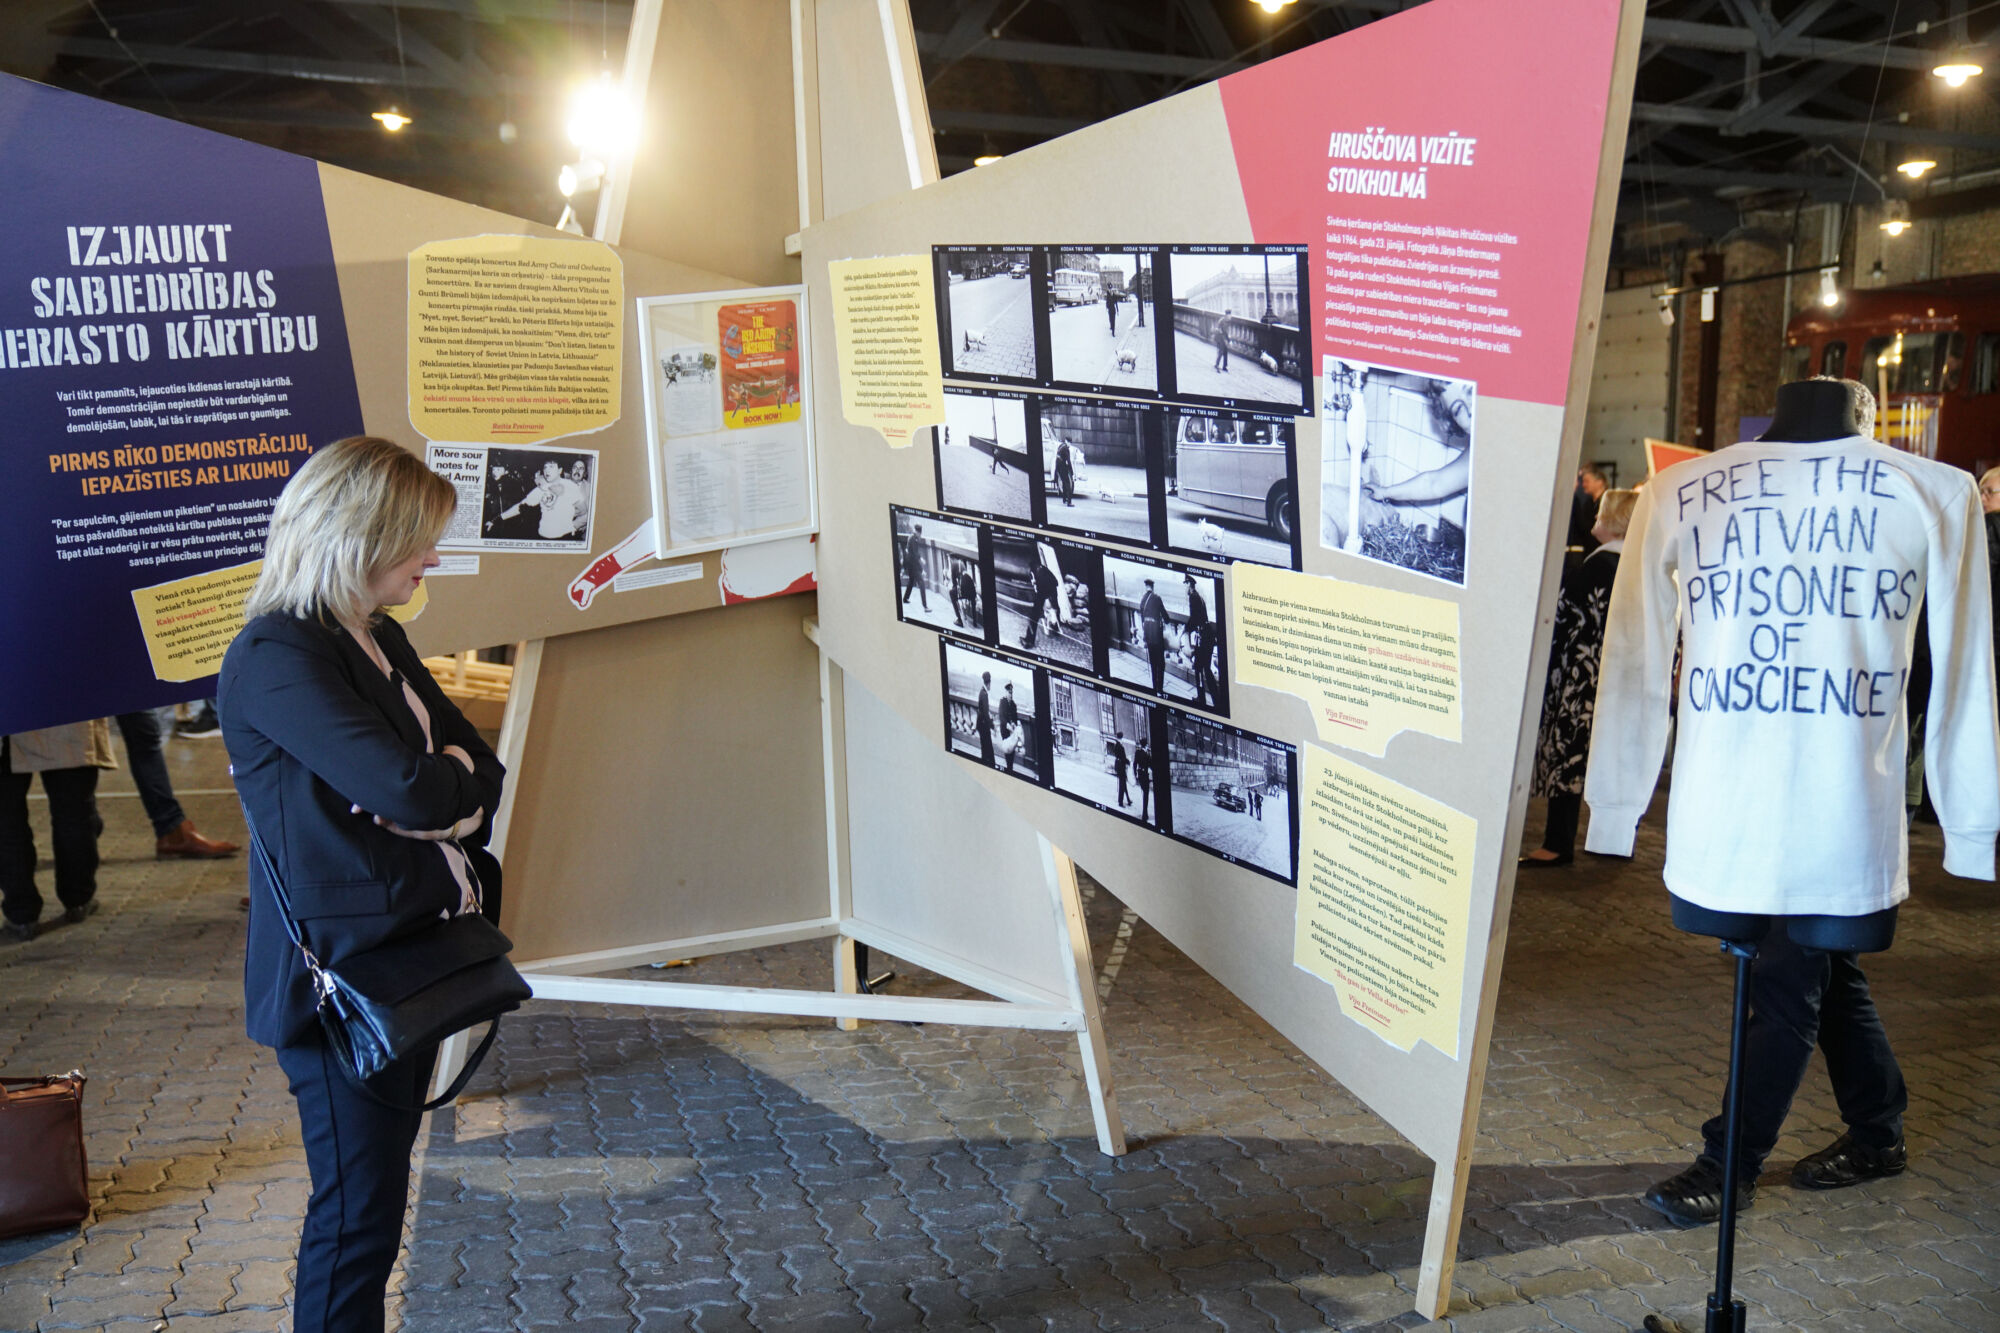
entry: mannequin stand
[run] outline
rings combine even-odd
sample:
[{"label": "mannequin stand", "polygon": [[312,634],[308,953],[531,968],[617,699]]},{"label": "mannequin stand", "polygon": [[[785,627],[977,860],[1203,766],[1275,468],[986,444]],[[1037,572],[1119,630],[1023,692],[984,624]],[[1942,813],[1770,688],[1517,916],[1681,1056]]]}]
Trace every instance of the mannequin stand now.
[{"label": "mannequin stand", "polygon": [[[1708,1297],[1704,1333],[1745,1333],[1747,1312],[1744,1302],[1733,1298],[1733,1263],[1738,1210],[1737,1195],[1743,1091],[1742,1062],[1748,1026],[1750,969],[1758,951],[1754,942],[1724,939],[1720,950],[1736,957],[1730,1059],[1725,1102],[1726,1129],[1722,1203],[1718,1239],[1715,1288]],[[1685,1333],[1680,1324],[1656,1314],[1647,1316],[1643,1326],[1647,1333]]]},{"label": "mannequin stand", "polygon": [[[1732,1295],[1744,1094],[1744,1065],[1750,1013],[1751,974],[1759,943],[1774,929],[1784,930],[1792,941],[1808,949],[1849,953],[1881,952],[1892,944],[1898,909],[1894,908],[1858,917],[1799,916],[1777,917],[1716,911],[1673,897],[1673,924],[1682,931],[1720,938],[1720,950],[1736,958],[1730,1056],[1724,1110],[1724,1154],[1715,1287],[1708,1298],[1703,1333],[1746,1333],[1747,1307]],[[1684,1326],[1662,1315],[1650,1314],[1642,1324],[1647,1333],[1687,1333]]]}]

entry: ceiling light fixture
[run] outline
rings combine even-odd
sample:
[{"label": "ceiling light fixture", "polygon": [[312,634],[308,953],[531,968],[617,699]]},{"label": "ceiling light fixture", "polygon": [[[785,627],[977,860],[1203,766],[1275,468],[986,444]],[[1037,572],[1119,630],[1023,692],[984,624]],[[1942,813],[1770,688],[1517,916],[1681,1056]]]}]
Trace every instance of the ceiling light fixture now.
[{"label": "ceiling light fixture", "polygon": [[1983,73],[1983,66],[1962,55],[1954,55],[1933,68],[1932,73],[1945,81],[1948,86],[1955,88],[1963,87],[1968,80]]},{"label": "ceiling light fixture", "polygon": [[566,123],[567,134],[573,144],[593,156],[608,159],[629,153],[638,135],[638,115],[626,97],[622,86],[607,69],[577,89],[570,101]]},{"label": "ceiling light fixture", "polygon": [[1938,165],[1935,160],[1916,158],[1899,163],[1897,170],[1913,179],[1918,179]]},{"label": "ceiling light fixture", "polygon": [[1839,305],[1841,298],[1837,283],[1838,273],[1838,266],[1828,266],[1820,270],[1821,284],[1820,301],[1824,306],[1831,307]]},{"label": "ceiling light fixture", "polygon": [[401,113],[393,104],[389,109],[372,113],[371,117],[379,122],[387,132],[396,133],[413,122],[412,118]]},{"label": "ceiling light fixture", "polygon": [[973,163],[975,167],[982,167],[996,163],[1002,159],[1003,155],[995,153],[989,153],[976,156]]},{"label": "ceiling light fixture", "polygon": [[1294,3],[1296,0],[1254,0],[1252,1],[1268,15],[1274,15],[1284,8]]},{"label": "ceiling light fixture", "polygon": [[1896,218],[1880,223],[1880,229],[1892,237],[1898,237],[1908,230],[1912,224],[1904,219]]},{"label": "ceiling light fixture", "polygon": [[560,167],[558,178],[558,189],[565,199],[573,198],[579,191],[589,191],[598,188],[602,182],[605,171],[605,164],[598,160],[587,157],[576,163]]}]

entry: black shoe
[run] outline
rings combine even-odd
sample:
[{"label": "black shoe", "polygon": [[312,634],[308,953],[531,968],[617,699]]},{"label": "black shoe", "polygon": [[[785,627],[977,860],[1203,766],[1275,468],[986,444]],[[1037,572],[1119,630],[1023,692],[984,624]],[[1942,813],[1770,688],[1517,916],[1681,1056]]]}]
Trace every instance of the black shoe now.
[{"label": "black shoe", "polygon": [[24,922],[8,921],[0,922],[0,934],[10,939],[22,942],[32,941],[38,933],[38,924],[32,921]]},{"label": "black shoe", "polygon": [[[1684,1171],[1655,1185],[1642,1196],[1641,1202],[1684,1228],[1715,1222],[1721,1216],[1723,1200],[1723,1167],[1704,1155]],[[1756,1184],[1754,1179],[1743,1179],[1737,1185],[1737,1206],[1739,1211],[1749,1208],[1754,1200]]]},{"label": "black shoe", "polygon": [[174,728],[174,735],[181,738],[196,739],[211,739],[220,738],[221,732],[218,719],[213,710],[205,710],[194,717],[176,724]]},{"label": "black shoe", "polygon": [[1541,858],[1524,855],[1517,860],[1518,869],[1539,869],[1563,867],[1573,864],[1574,855],[1566,855],[1553,858]]},{"label": "black shoe", "polygon": [[1871,1180],[1901,1174],[1907,1166],[1906,1145],[1901,1138],[1886,1148],[1873,1148],[1857,1141],[1851,1133],[1843,1133],[1832,1145],[1799,1161],[1793,1169],[1792,1182],[1798,1188],[1820,1190],[1843,1188]]},{"label": "black shoe", "polygon": [[80,923],[96,913],[99,909],[99,902],[94,897],[81,904],[64,908],[64,921],[73,924]]}]

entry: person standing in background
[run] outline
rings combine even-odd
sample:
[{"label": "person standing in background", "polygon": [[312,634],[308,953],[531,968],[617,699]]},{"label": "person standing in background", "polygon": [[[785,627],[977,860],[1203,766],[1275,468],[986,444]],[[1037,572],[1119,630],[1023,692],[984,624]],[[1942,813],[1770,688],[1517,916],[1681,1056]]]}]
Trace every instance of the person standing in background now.
[{"label": "person standing in background", "polygon": [[1144,644],[1151,671],[1152,687],[1155,693],[1164,693],[1166,640],[1165,629],[1168,617],[1163,601],[1156,593],[1153,579],[1144,579],[1143,584],[1145,590],[1138,607],[1138,615]]},{"label": "person standing in background", "polygon": [[66,921],[78,924],[96,911],[97,838],[103,827],[95,799],[99,769],[115,767],[106,721],[96,719],[0,737],[0,916],[5,937],[29,942],[37,935],[44,901],[35,883],[37,855],[26,802],[33,775],[39,772],[49,804],[55,871],[55,891]]},{"label": "person standing in background", "polygon": [[1597,521],[1600,498],[1608,488],[1608,481],[1601,467],[1593,463],[1587,463],[1579,469],[1576,486],[1574,491],[1566,541],[1567,547],[1580,547],[1585,555],[1596,548],[1598,542],[1591,532]]},{"label": "person standing in background", "polygon": [[571,465],[569,476],[571,485],[575,492],[575,507],[571,530],[578,535],[587,535],[592,514],[593,495],[587,460],[578,457]]},{"label": "person standing in background", "polygon": [[991,672],[981,674],[981,686],[977,699],[975,720],[980,746],[982,762],[990,766],[994,764],[995,759],[992,710],[990,700]]},{"label": "person standing in background", "polygon": [[1133,761],[1135,779],[1139,790],[1140,818],[1143,822],[1149,820],[1150,794],[1153,776],[1153,754],[1146,736],[1142,733],[1138,739]]},{"label": "person standing in background", "polygon": [[1634,490],[1604,490],[1593,529],[1594,550],[1564,571],[1557,604],[1531,792],[1549,798],[1543,845],[1519,858],[1522,869],[1552,868],[1573,862],[1610,599],[1628,526],[1639,495]]},{"label": "person standing in background", "polygon": [[922,523],[914,523],[910,532],[902,540],[898,547],[900,582],[899,605],[906,605],[911,592],[915,591],[919,596],[922,609],[928,611],[927,593],[922,570],[923,557],[927,544],[922,535]]},{"label": "person standing in background", "polygon": [[[1061,587],[1056,575],[1045,560],[1036,557],[1031,570],[1032,606],[1023,643],[1024,647],[1032,648],[1036,646],[1040,626],[1045,612],[1057,608],[1057,600]],[[1058,610],[1057,625],[1052,634],[1060,635],[1060,614]]]},{"label": "person standing in background", "polygon": [[226,653],[217,689],[226,743],[251,835],[262,844],[247,870],[252,901],[244,973],[246,1030],[251,1040],[273,1048],[294,1096],[311,1181],[292,1290],[293,1333],[381,1333],[386,1286],[398,1251],[433,1047],[396,1061],[361,1085],[351,1081],[321,1033],[314,980],[284,918],[289,911],[315,957],[330,967],[426,930],[442,917],[499,909],[500,866],[484,845],[503,790],[504,767],[468,721],[443,694],[386,608],[408,604],[439,559],[435,547],[457,505],[454,486],[392,440],[356,436],[323,447],[292,475],[272,514],[262,571],[244,607],[248,620]]},{"label": "person standing in background", "polygon": [[[240,850],[236,843],[206,838],[197,831],[176,798],[162,751],[162,729],[158,714],[151,709],[118,714],[115,719],[125,743],[130,768],[142,805],[156,832],[156,859],[218,859],[233,856]],[[219,726],[210,733],[219,736]]]},{"label": "person standing in background", "polygon": [[1212,665],[1214,645],[1214,625],[1192,575],[1184,575],[1184,581],[1189,601],[1186,628],[1192,652],[1197,701],[1204,707],[1214,707],[1216,691]]},{"label": "person standing in background", "polygon": [[1118,731],[1106,746],[1107,755],[1111,759],[1118,789],[1117,794],[1120,809],[1128,808],[1131,803],[1127,779],[1130,760],[1124,746],[1122,731]]},{"label": "person standing in background", "polygon": [[1023,738],[1020,733],[1019,710],[1013,695],[1014,684],[1010,681],[1003,685],[1003,692],[998,711],[998,717],[1005,771],[1012,775],[1014,764],[1023,743]]}]

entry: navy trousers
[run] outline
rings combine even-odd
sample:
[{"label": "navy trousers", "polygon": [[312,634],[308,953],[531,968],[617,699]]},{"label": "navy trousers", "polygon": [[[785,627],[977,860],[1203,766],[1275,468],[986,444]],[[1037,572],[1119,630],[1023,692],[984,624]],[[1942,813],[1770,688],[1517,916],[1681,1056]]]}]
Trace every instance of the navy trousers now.
[{"label": "navy trousers", "polygon": [[[407,1201],[414,1143],[422,1121],[421,1113],[394,1109],[368,1096],[347,1079],[315,1030],[297,1044],[278,1048],[277,1055],[297,1104],[312,1186],[299,1247],[293,1295],[293,1333],[381,1333],[386,1287],[398,1250]],[[434,1059],[435,1050],[391,1066],[368,1084],[382,1099],[411,1106],[423,1101]]]},{"label": "navy trousers", "polygon": [[186,817],[174,794],[162,750],[162,727],[157,713],[151,709],[115,715],[125,743],[130,771],[144,808],[157,836],[165,836],[177,830]]},{"label": "navy trousers", "polygon": [[[1823,1054],[1842,1120],[1858,1140],[1871,1147],[1889,1147],[1903,1136],[1902,1116],[1908,1105],[1907,1088],[1855,954],[1808,949],[1793,941],[1782,925],[1763,936],[1751,968],[1751,1011],[1744,1057],[1743,1121],[1739,1146],[1739,1167],[1753,1180],[1776,1143],[1816,1045]],[[1720,1115],[1703,1125],[1704,1155],[1720,1164],[1725,1158],[1724,1118]]]}]

